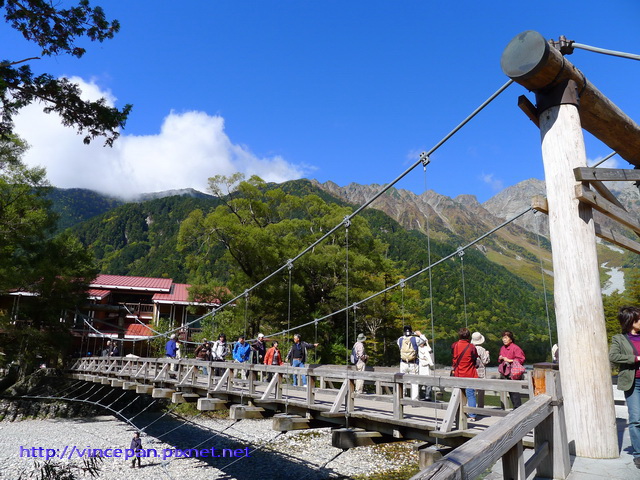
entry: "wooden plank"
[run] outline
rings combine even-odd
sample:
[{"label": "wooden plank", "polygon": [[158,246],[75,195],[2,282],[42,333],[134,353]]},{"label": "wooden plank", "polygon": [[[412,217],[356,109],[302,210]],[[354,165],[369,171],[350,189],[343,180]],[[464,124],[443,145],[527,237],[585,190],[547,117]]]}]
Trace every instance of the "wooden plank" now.
[{"label": "wooden plank", "polygon": [[443,432],[448,432],[452,430],[458,412],[460,408],[461,389],[456,388],[452,393],[444,418],[439,430]]},{"label": "wooden plank", "polygon": [[551,397],[547,395],[539,395],[525,403],[499,422],[487,428],[481,435],[477,435],[433,465],[414,476],[411,480],[424,480],[431,479],[438,480],[462,478],[464,470],[464,478],[476,478],[495,463],[506,453],[517,444],[539,423],[552,413]]},{"label": "wooden plank", "polygon": [[517,442],[506,454],[502,456],[503,477],[515,480],[526,480],[525,468],[522,442]]},{"label": "wooden plank", "polygon": [[621,234],[617,233],[613,230],[603,226],[598,223],[594,223],[595,230],[595,234],[600,238],[637,254],[640,254],[640,243],[634,241]]},{"label": "wooden plank", "polygon": [[331,413],[335,413],[339,411],[341,407],[348,395],[349,391],[349,382],[343,382],[342,387],[341,387],[335,400],[334,401],[330,410]]},{"label": "wooden plank", "polygon": [[[197,367],[195,366],[191,366],[190,368],[184,376],[178,383],[177,385],[180,386],[184,386],[186,383],[187,379],[190,379],[190,384],[194,384],[195,383],[194,378]],[[190,374],[192,375],[190,378]]]},{"label": "wooden plank", "polygon": [[576,198],[582,202],[592,207],[607,216],[621,223],[631,229],[638,234],[640,234],[640,224],[636,216],[629,213],[612,203],[596,193],[588,189],[583,185],[577,185],[575,188]]},{"label": "wooden plank", "polygon": [[640,181],[640,170],[636,169],[617,169],[601,168],[579,167],[574,169],[574,175],[577,181]]},{"label": "wooden plank", "polygon": [[597,181],[589,182],[589,185],[604,198],[623,210],[627,211],[623,204],[619,201],[615,195],[605,186],[603,182]]},{"label": "wooden plank", "polygon": [[222,376],[216,385],[213,390],[216,391],[222,391],[224,386],[224,390],[228,390],[228,384],[230,383],[231,369],[232,368],[227,368]]},{"label": "wooden plank", "polygon": [[535,195],[531,201],[531,207],[535,210],[545,214],[549,213],[548,203],[546,197],[541,195]]},{"label": "wooden plank", "polygon": [[554,401],[552,411],[552,415],[539,424],[535,429],[535,439],[536,449],[540,448],[544,442],[549,443],[549,455],[542,459],[537,471],[538,476],[553,478],[565,478],[569,473],[571,468],[567,432],[565,422],[562,388],[559,375],[557,371],[547,370],[545,373],[545,383],[547,391]]},{"label": "wooden plank", "polygon": [[537,109],[532,103],[525,95],[520,95],[518,99],[517,105],[534,124],[539,128],[539,122]]},{"label": "wooden plank", "polygon": [[260,400],[267,400],[268,398],[275,389],[277,389],[278,385],[280,382],[280,374],[275,374],[269,383],[267,387],[264,392],[260,398]]},{"label": "wooden plank", "polygon": [[545,441],[543,443],[536,447],[536,450],[533,454],[527,461],[525,464],[525,478],[527,478],[537,469],[539,464],[544,460],[549,453],[549,443]]}]

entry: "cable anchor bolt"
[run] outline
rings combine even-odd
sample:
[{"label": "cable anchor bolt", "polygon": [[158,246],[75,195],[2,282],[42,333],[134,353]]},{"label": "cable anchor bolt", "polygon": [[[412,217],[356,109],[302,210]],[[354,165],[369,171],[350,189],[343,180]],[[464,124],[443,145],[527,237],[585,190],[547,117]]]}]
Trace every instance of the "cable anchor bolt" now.
[{"label": "cable anchor bolt", "polygon": [[399,286],[403,289],[404,289],[406,285],[405,280],[406,279],[401,279],[399,283]]},{"label": "cable anchor bolt", "polygon": [[345,227],[345,228],[349,228],[351,224],[350,218],[352,217],[349,215],[345,215],[343,223],[344,223]]},{"label": "cable anchor bolt", "polygon": [[459,246],[461,247],[458,247],[457,252],[458,256],[461,258],[463,257],[465,252],[464,251],[463,247]]},{"label": "cable anchor bolt", "polygon": [[289,271],[291,271],[293,268],[293,261],[292,259],[288,259],[286,264]]}]

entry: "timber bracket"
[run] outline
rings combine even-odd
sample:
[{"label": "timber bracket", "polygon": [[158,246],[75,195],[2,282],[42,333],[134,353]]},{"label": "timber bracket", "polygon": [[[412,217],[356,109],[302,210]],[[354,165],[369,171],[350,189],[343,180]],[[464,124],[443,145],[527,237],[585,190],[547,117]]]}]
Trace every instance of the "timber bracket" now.
[{"label": "timber bracket", "polygon": [[579,108],[579,97],[578,86],[575,80],[569,79],[563,81],[558,84],[546,89],[536,92],[536,100],[537,106],[536,110],[539,115],[550,108],[561,105],[573,105]]}]

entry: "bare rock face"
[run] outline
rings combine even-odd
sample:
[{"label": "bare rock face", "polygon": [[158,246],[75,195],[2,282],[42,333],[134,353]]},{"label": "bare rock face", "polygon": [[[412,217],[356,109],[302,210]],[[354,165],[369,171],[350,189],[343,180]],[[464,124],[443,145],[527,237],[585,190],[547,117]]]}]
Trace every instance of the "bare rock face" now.
[{"label": "bare rock face", "polygon": [[[544,181],[533,178],[521,182],[513,186],[507,188],[490,199],[483,203],[484,208],[496,216],[505,220],[511,218],[530,206],[532,198],[537,195],[546,196],[546,186]],[[527,230],[534,233],[539,233],[546,236],[548,235],[548,223],[545,215],[541,214],[534,215],[525,215],[514,222]]]}]

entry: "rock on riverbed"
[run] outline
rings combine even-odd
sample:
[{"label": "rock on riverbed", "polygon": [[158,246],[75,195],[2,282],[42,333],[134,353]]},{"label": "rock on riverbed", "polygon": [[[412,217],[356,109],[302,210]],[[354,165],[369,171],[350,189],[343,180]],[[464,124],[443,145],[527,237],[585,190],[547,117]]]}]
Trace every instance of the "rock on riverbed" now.
[{"label": "rock on riverbed", "polygon": [[[352,449],[344,452],[331,446],[331,432],[329,428],[294,431],[283,433],[272,430],[272,420],[241,420],[237,422],[227,419],[197,417],[190,423],[168,415],[153,423],[161,414],[142,414],[133,420],[138,428],[148,427],[142,434],[143,448],[157,450],[159,458],[142,458],[142,468],[131,469],[131,461],[123,458],[104,458],[100,465],[99,479],[228,479],[293,479],[297,480],[335,478],[382,479],[408,478],[417,472],[418,456],[412,441]],[[34,461],[43,463],[43,458],[26,458],[25,450],[34,448],[57,449],[62,453],[67,446],[67,457],[73,446],[81,451],[85,449],[128,448],[134,431],[133,427],[109,415],[96,417],[11,421],[0,421],[0,479],[28,478],[35,468]],[[231,458],[162,458],[164,449],[231,449],[250,453],[248,457],[242,456]],[[71,460],[54,459],[56,463],[64,465],[70,462],[78,467],[84,464],[75,452]],[[76,469],[76,478],[93,478],[88,474]],[[21,458],[20,447],[24,449]]]}]

